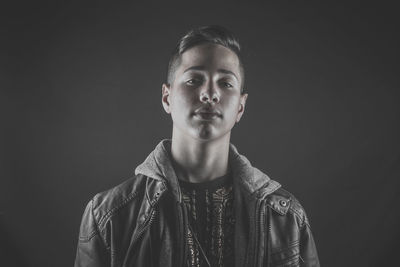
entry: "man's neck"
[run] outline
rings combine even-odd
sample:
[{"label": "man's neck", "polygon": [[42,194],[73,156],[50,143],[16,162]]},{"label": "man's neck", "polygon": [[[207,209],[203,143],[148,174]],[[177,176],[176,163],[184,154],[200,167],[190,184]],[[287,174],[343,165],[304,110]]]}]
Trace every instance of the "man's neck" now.
[{"label": "man's neck", "polygon": [[228,163],[229,149],[230,133],[216,140],[206,141],[189,138],[173,133],[171,148],[171,152],[175,171],[178,179],[195,183],[209,181],[222,176],[228,172]]}]

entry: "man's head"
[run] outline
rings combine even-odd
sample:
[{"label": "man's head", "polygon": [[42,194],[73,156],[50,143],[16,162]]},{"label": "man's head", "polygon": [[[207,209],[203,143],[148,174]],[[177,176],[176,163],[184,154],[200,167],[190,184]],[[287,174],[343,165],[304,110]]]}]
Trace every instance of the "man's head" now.
[{"label": "man's head", "polygon": [[[197,30],[193,30],[183,37],[177,49],[177,53],[171,58],[168,82],[162,85],[162,103],[165,111],[171,115],[173,122],[173,135],[186,140],[192,139],[208,141],[224,138],[229,141],[231,129],[240,119],[244,111],[247,94],[243,93],[243,68],[238,54],[239,46],[234,37],[221,27],[211,26],[213,27],[203,27]],[[197,32],[209,33],[208,39],[215,41],[207,41],[203,38],[198,36]]]},{"label": "man's head", "polygon": [[241,57],[241,48],[239,42],[235,36],[229,31],[221,26],[214,25],[212,26],[206,26],[191,30],[179,40],[170,58],[168,66],[167,75],[167,83],[170,84],[172,83],[175,77],[175,71],[179,66],[181,62],[181,57],[184,52],[193,47],[198,45],[207,43],[216,44],[223,46],[229,49],[235,53],[239,60],[240,64],[241,88],[241,93],[244,93],[244,78],[245,76],[243,64]]}]

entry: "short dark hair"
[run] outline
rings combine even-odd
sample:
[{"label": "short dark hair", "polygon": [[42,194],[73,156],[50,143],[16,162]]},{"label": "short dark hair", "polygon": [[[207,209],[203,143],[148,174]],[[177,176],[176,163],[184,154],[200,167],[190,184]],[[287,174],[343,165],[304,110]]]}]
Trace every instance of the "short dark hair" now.
[{"label": "short dark hair", "polygon": [[216,44],[221,45],[229,49],[234,52],[237,56],[239,60],[240,73],[242,82],[241,83],[241,93],[244,93],[244,69],[242,60],[241,55],[241,48],[238,40],[230,31],[225,28],[221,26],[215,25],[209,26],[203,26],[189,31],[180,39],[175,48],[170,58],[168,66],[167,75],[167,80],[168,84],[171,84],[174,78],[175,71],[180,64],[181,56],[184,52],[193,47],[201,44],[208,43]]}]

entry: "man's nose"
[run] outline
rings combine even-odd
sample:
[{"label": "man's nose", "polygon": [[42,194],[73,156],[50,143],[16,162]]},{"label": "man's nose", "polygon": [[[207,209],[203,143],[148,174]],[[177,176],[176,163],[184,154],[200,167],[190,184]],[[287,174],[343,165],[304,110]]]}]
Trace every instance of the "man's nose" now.
[{"label": "man's nose", "polygon": [[215,89],[215,87],[211,81],[201,92],[200,95],[200,101],[204,103],[208,103],[206,102],[213,103],[219,103],[220,99],[219,93]]}]

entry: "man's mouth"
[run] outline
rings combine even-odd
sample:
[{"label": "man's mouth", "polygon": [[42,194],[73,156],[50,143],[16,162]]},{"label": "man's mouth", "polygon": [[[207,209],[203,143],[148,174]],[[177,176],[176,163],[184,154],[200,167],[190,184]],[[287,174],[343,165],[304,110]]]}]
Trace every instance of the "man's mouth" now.
[{"label": "man's mouth", "polygon": [[211,120],[216,118],[220,116],[216,113],[202,112],[199,113],[196,113],[197,116],[203,119],[207,120]]},{"label": "man's mouth", "polygon": [[207,120],[211,120],[216,118],[221,117],[221,113],[219,111],[212,109],[200,109],[196,111],[195,112],[195,116],[196,116],[202,119]]}]

